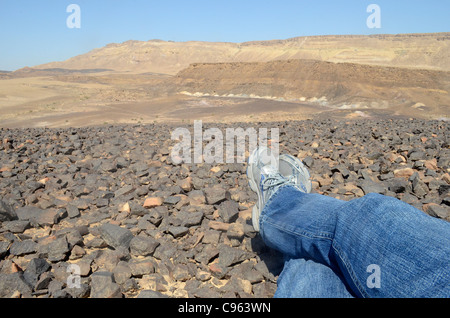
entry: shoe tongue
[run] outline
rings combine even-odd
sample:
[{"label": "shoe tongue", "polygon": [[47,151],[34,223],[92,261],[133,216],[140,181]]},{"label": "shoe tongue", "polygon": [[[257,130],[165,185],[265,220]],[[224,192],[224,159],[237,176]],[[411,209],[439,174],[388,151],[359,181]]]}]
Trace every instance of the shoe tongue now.
[{"label": "shoe tongue", "polygon": [[277,169],[274,167],[270,165],[265,165],[267,166],[262,167],[261,171],[263,174],[270,175],[278,174],[279,173]]}]

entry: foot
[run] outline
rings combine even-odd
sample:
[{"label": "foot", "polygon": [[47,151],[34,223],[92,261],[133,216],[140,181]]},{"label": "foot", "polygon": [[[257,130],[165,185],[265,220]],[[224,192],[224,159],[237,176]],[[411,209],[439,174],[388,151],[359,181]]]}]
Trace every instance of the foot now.
[{"label": "foot", "polygon": [[256,204],[253,208],[252,217],[252,221],[254,229],[259,232],[259,216],[266,203],[269,199],[278,189],[282,185],[283,185],[290,180],[285,178],[279,173],[277,161],[269,149],[265,147],[259,147],[253,152],[249,158],[248,162],[247,175],[251,189],[258,195],[258,200]]},{"label": "foot", "polygon": [[287,185],[291,185],[305,193],[311,193],[311,185],[310,176],[308,171],[299,159],[289,155],[282,155],[279,159],[279,163],[271,153],[269,149],[264,147],[256,148],[249,158],[248,162],[247,175],[251,189],[258,195],[258,200],[252,211],[252,221],[255,231],[260,231],[259,221],[261,212],[265,205],[273,194],[282,186]]}]

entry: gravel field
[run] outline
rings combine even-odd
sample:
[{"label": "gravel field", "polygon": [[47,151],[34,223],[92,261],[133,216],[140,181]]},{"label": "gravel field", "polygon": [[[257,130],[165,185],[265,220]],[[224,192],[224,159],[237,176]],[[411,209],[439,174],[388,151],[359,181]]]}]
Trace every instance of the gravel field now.
[{"label": "gravel field", "polygon": [[[123,297],[185,297],[194,298],[247,297],[268,298],[274,295],[278,276],[283,266],[281,255],[265,246],[251,224],[251,209],[257,199],[247,183],[246,164],[174,164],[170,154],[175,143],[170,134],[176,127],[163,124],[153,124],[57,129],[0,129],[0,297],[102,298]],[[341,121],[328,120],[240,124],[204,124],[204,129],[214,127],[224,132],[229,127],[280,128],[280,152],[296,155],[310,168],[315,192],[345,200],[351,200],[372,192],[393,196],[418,208],[433,217],[450,220],[450,124],[444,121],[404,120],[359,120]]]}]

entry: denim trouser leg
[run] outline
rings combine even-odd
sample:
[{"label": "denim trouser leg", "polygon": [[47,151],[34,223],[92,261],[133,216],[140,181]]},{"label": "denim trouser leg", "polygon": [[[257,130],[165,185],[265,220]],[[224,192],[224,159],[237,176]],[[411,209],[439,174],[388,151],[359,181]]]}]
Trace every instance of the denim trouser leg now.
[{"label": "denim trouser leg", "polygon": [[297,259],[290,259],[286,261],[283,271],[278,280],[278,287],[274,298],[353,298],[353,297],[339,276],[328,266],[309,260],[299,258]]},{"label": "denim trouser leg", "polygon": [[[394,198],[373,194],[347,202],[316,194],[305,194],[290,186],[285,186],[273,195],[262,212],[260,220],[261,234],[267,245],[280,251],[290,259],[304,259],[328,266],[343,282],[354,295],[360,297],[450,297],[450,223],[429,216],[413,207]],[[290,286],[298,277],[289,268],[293,265],[286,262],[287,267],[280,277],[279,287]],[[289,295],[282,290],[277,291],[277,295]],[[292,281],[286,285],[283,280]]]}]

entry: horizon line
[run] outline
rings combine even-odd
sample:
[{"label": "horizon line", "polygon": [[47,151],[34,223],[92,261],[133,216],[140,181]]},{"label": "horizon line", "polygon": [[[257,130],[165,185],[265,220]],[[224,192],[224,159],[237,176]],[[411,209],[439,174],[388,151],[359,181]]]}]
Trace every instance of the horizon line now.
[{"label": "horizon line", "polygon": [[132,39],[121,42],[111,42],[102,46],[93,48],[83,53],[72,56],[63,60],[55,60],[30,66],[27,65],[13,70],[0,70],[0,72],[11,73],[26,68],[33,68],[42,65],[60,62],[64,62],[78,56],[80,56],[99,49],[105,48],[111,45],[122,45],[128,42],[139,42],[143,43],[152,42],[179,43],[214,43],[247,44],[262,42],[290,41],[302,38],[327,37],[335,37],[339,38],[352,37],[383,37],[387,36],[391,37],[402,36],[417,36],[440,35],[450,35],[450,31],[441,31],[443,32],[407,33],[385,33],[363,34],[352,33],[350,34],[333,34],[311,35],[303,35],[286,38],[263,40],[253,40],[240,42],[226,41],[217,41],[195,40],[178,41],[158,39],[142,40],[138,40]]}]

